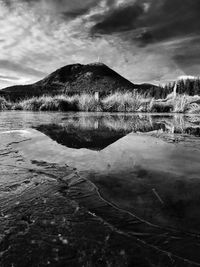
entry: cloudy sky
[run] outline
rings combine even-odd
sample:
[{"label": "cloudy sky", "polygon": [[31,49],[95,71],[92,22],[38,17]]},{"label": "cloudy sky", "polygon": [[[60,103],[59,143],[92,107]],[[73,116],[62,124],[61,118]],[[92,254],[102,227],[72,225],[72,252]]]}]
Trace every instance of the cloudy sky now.
[{"label": "cloudy sky", "polygon": [[100,60],[114,69],[127,78],[136,83],[144,82],[163,83],[173,80],[180,76],[187,75],[199,76],[200,70],[200,0],[0,0],[0,88],[15,84],[25,84],[34,82],[64,65],[75,63],[88,63]]}]

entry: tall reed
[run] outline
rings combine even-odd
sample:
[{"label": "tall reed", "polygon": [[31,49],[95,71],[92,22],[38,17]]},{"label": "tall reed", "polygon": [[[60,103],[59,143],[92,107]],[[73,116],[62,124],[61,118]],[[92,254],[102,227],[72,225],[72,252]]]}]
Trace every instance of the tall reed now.
[{"label": "tall reed", "polygon": [[116,92],[116,93],[103,97],[98,100],[95,99],[94,95],[90,94],[86,94],[70,96],[66,95],[47,96],[35,97],[28,99],[23,100],[16,102],[10,102],[0,96],[0,110],[18,110],[41,111],[79,111],[94,112],[98,111],[107,112],[160,112],[189,113],[199,113],[200,107],[200,96],[177,95],[175,99],[157,100],[151,98],[147,98],[142,95],[135,92]]},{"label": "tall reed", "polygon": [[4,99],[6,98],[0,97],[0,111],[9,110],[11,109],[11,103],[6,100]]},{"label": "tall reed", "polygon": [[142,105],[142,101],[143,99],[141,95],[137,93],[132,93],[128,92],[124,93],[117,92],[117,93],[110,95],[106,97],[102,100],[103,108],[104,111],[113,112],[137,112],[141,106]]}]

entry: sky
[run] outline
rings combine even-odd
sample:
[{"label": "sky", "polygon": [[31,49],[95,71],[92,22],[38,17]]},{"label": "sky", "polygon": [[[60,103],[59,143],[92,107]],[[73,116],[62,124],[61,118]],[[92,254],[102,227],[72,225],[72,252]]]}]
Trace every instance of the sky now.
[{"label": "sky", "polygon": [[200,0],[0,0],[0,88],[16,84],[28,84],[38,81],[50,73],[63,66],[76,63],[85,64],[100,61],[106,64],[134,83],[150,82],[156,84],[165,84],[180,77],[191,76],[199,76],[200,70]]}]

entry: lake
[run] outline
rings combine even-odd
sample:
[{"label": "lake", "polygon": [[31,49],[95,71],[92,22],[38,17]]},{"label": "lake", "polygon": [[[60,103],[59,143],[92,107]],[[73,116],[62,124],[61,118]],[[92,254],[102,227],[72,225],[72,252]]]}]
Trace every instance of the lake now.
[{"label": "lake", "polygon": [[[199,266],[200,262],[199,250],[200,210],[200,116],[176,114],[72,113],[0,112],[0,163],[2,175],[0,185],[2,200],[1,207],[6,207],[2,213],[11,216],[12,220],[6,223],[0,220],[0,225],[10,231],[10,224],[15,223],[18,213],[27,215],[27,211],[33,203],[37,206],[43,194],[47,194],[45,201],[50,201],[52,206],[48,209],[48,216],[42,219],[38,225],[30,224],[23,235],[33,241],[32,226],[35,232],[44,220],[51,225],[52,221],[59,226],[60,235],[64,236],[67,227],[68,233],[67,244],[70,248],[69,257],[70,266]],[[63,247],[58,247],[60,252],[51,257],[44,241],[40,264],[45,259],[52,266],[62,266],[65,262]],[[13,250],[18,256],[18,244],[9,250],[2,247],[0,242],[0,254],[3,250],[3,266],[10,266]],[[59,211],[58,219],[67,205],[65,225],[61,226],[54,215]],[[16,236],[14,230],[12,240],[25,247],[24,241]],[[78,221],[82,224],[77,226],[75,222],[73,208],[77,211]],[[31,212],[28,219],[37,217],[38,209]],[[28,266],[28,257],[24,257],[26,265],[16,262],[14,266]],[[34,255],[37,250],[34,246],[25,244]],[[81,247],[79,237],[84,234],[85,246]],[[35,179],[37,180],[37,189],[30,187]],[[3,241],[12,244],[6,234]],[[14,203],[27,203],[19,205],[14,209]],[[46,208],[39,215],[45,217]],[[66,238],[62,237],[62,246],[64,246]],[[66,222],[72,222],[72,226],[66,226]],[[75,258],[79,259],[80,265],[76,262]],[[51,235],[56,230],[50,229]],[[109,246],[109,254],[105,251]],[[93,265],[95,261],[99,261],[97,265]],[[54,212],[49,213],[51,207]],[[94,253],[94,239],[96,248]],[[49,245],[52,250],[54,245]]]}]

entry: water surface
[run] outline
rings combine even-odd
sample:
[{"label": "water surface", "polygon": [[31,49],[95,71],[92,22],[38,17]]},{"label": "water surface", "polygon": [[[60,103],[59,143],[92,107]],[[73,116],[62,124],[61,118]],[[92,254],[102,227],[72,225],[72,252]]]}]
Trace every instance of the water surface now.
[{"label": "water surface", "polygon": [[[200,116],[195,116],[171,114],[123,114],[89,113],[45,113],[23,112],[1,112],[0,117],[0,132],[5,136],[11,132],[14,139],[12,143],[13,148],[23,152],[23,157],[33,164],[50,163],[69,166],[74,168],[97,188],[102,198],[113,205],[119,212],[127,212],[145,222],[165,228],[176,229],[176,231],[198,234],[200,230],[200,199],[199,195],[200,187]],[[185,244],[187,253],[196,257],[191,251],[191,247]],[[86,200],[83,204],[89,208],[93,206],[92,202]],[[175,250],[181,250],[178,243]],[[108,219],[105,211],[102,216]],[[120,222],[120,227],[124,227]]]}]

